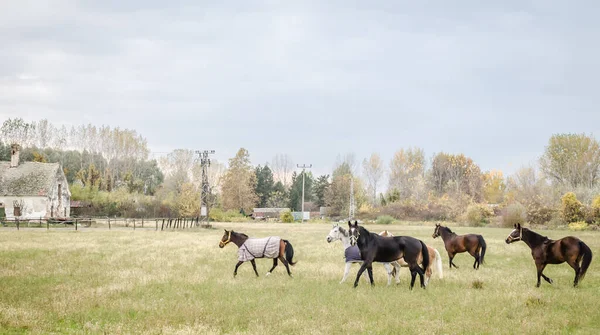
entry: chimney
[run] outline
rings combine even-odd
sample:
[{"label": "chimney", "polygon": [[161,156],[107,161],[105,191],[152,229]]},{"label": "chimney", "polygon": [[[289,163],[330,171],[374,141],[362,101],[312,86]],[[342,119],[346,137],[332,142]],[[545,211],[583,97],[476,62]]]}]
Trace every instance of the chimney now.
[{"label": "chimney", "polygon": [[11,160],[10,167],[13,168],[17,167],[19,165],[19,161],[20,147],[18,144],[12,144],[11,147]]}]

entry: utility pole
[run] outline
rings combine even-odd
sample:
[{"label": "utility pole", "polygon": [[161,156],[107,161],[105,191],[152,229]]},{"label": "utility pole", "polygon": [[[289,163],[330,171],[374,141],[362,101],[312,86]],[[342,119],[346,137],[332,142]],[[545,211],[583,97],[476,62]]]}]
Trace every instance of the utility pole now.
[{"label": "utility pole", "polygon": [[302,172],[302,202],[301,206],[302,214],[301,212],[302,221],[300,222],[304,223],[304,198],[305,178],[305,169],[308,168],[312,168],[312,164],[308,165],[305,164],[301,165],[297,164],[297,167],[303,169]]},{"label": "utility pole", "polygon": [[200,216],[203,216],[205,220],[205,224],[201,226],[205,228],[210,228],[209,217],[209,211],[210,193],[211,195],[210,187],[208,181],[208,168],[210,165],[210,160],[208,157],[209,154],[214,154],[216,150],[207,150],[201,151],[197,150],[196,152],[199,156],[201,164],[202,172],[201,191],[200,212]]}]

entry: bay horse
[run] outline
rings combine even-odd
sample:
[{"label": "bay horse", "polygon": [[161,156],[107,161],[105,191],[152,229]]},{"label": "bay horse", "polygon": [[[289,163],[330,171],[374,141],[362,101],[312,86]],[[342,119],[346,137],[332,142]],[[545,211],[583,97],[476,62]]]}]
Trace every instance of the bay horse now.
[{"label": "bay horse", "polygon": [[444,243],[444,245],[449,257],[449,265],[450,269],[453,267],[458,268],[453,262],[455,255],[459,253],[467,252],[476,259],[472,267],[477,270],[480,264],[484,263],[484,258],[486,250],[486,243],[482,235],[476,234],[472,234],[458,235],[448,228],[437,223],[434,232],[432,236],[434,239],[440,236]]},{"label": "bay horse", "polygon": [[[442,263],[441,256],[437,250],[438,249],[428,246],[427,247],[429,254],[429,265],[425,271],[425,285],[427,285],[431,277],[432,273],[432,264],[435,264],[436,272],[441,280],[443,277],[443,269]],[[379,233],[380,236],[388,236],[390,237],[395,236],[387,230],[385,230]],[[403,260],[405,259],[400,259],[397,261],[401,267],[409,267],[408,263]],[[396,267],[393,267],[391,275],[396,276]],[[422,264],[422,254],[420,254],[418,260],[419,264]]]},{"label": "bay horse", "polygon": [[583,241],[578,238],[573,236],[569,236],[556,240],[552,240],[518,224],[514,224],[514,229],[508,236],[505,241],[508,244],[518,241],[522,241],[529,246],[537,269],[537,287],[541,285],[540,277],[543,277],[548,283],[552,284],[553,280],[542,274],[547,264],[561,264],[566,262],[575,270],[574,287],[583,279],[592,260],[592,251]]},{"label": "bay horse", "polygon": [[278,236],[272,236],[264,238],[249,238],[247,234],[235,232],[233,230],[227,231],[226,228],[224,234],[219,243],[219,247],[224,248],[228,243],[232,242],[238,246],[238,262],[235,267],[234,272],[234,278],[237,274],[238,267],[246,261],[250,261],[257,277],[259,276],[256,267],[255,258],[273,258],[273,265],[266,275],[269,276],[278,264],[278,258],[283,263],[286,268],[288,275],[292,277],[288,264],[294,266],[297,262],[292,261],[294,253],[293,247],[289,241],[282,239]]},{"label": "bay horse", "polygon": [[[411,272],[411,279],[410,288],[412,291],[417,274],[419,274],[421,287],[425,290],[424,277],[424,269],[429,266],[429,255],[427,247],[424,242],[413,237],[405,236],[383,237],[375,233],[371,233],[361,225],[359,228],[357,220],[354,224],[348,221],[351,245],[358,245],[363,262],[355,280],[354,287],[357,287],[359,279],[366,268],[372,287],[374,284],[372,270],[372,262],[378,262],[389,263],[402,258],[409,264],[409,268]],[[423,256],[423,270],[418,264],[418,257],[421,252]]]},{"label": "bay horse", "polygon": [[[363,262],[360,251],[356,245],[352,246],[350,242],[349,232],[335,223],[326,238],[327,242],[330,243],[337,240],[341,241],[344,249],[345,267],[344,273],[340,283],[345,282],[352,264],[362,264]],[[396,261],[389,263],[382,263],[388,275],[388,286],[391,284],[392,272],[396,278],[396,283],[399,283],[399,276],[400,264]],[[368,280],[367,274],[363,277]],[[397,267],[398,271],[395,271]]]}]

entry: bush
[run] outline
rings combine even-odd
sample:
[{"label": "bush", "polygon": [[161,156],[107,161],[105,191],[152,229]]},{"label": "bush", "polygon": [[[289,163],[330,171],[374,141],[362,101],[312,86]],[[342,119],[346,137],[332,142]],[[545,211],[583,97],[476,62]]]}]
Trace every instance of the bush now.
[{"label": "bush", "polygon": [[595,223],[599,223],[600,221],[600,194],[593,199],[590,212],[591,212],[591,216],[593,220]]},{"label": "bush", "polygon": [[585,230],[588,228],[588,224],[584,221],[579,221],[577,222],[570,222],[568,226],[570,230],[578,231]]},{"label": "bush", "polygon": [[569,223],[573,222],[582,221],[584,218],[583,204],[578,200],[577,201],[576,195],[572,192],[568,192],[561,198],[562,204],[561,212],[564,220]]},{"label": "bush", "polygon": [[294,218],[291,212],[289,211],[285,211],[281,213],[280,216],[281,221],[285,223],[292,223],[294,220]]},{"label": "bush", "polygon": [[387,215],[383,215],[376,218],[376,224],[387,225],[393,223],[395,219],[391,216]]},{"label": "bush", "polygon": [[481,204],[472,204],[467,207],[466,214],[466,220],[469,225],[475,226],[484,225],[489,223],[489,219],[493,216],[493,212],[487,205]]},{"label": "bush", "polygon": [[502,216],[502,226],[507,227],[512,227],[516,224],[524,224],[526,220],[526,208],[522,204],[518,203],[513,203],[503,209],[501,216]]},{"label": "bush", "polygon": [[225,222],[224,219],[225,216],[221,208],[211,208],[209,212],[209,219],[215,222]]}]

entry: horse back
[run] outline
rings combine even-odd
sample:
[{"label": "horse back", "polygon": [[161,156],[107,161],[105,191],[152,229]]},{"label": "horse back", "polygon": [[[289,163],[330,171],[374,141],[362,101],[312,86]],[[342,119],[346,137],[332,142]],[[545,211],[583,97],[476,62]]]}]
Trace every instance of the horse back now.
[{"label": "horse back", "polygon": [[559,264],[569,260],[577,258],[580,252],[580,239],[576,237],[572,236],[568,236],[557,240],[551,240],[545,243],[545,259],[547,263],[552,264]]}]

